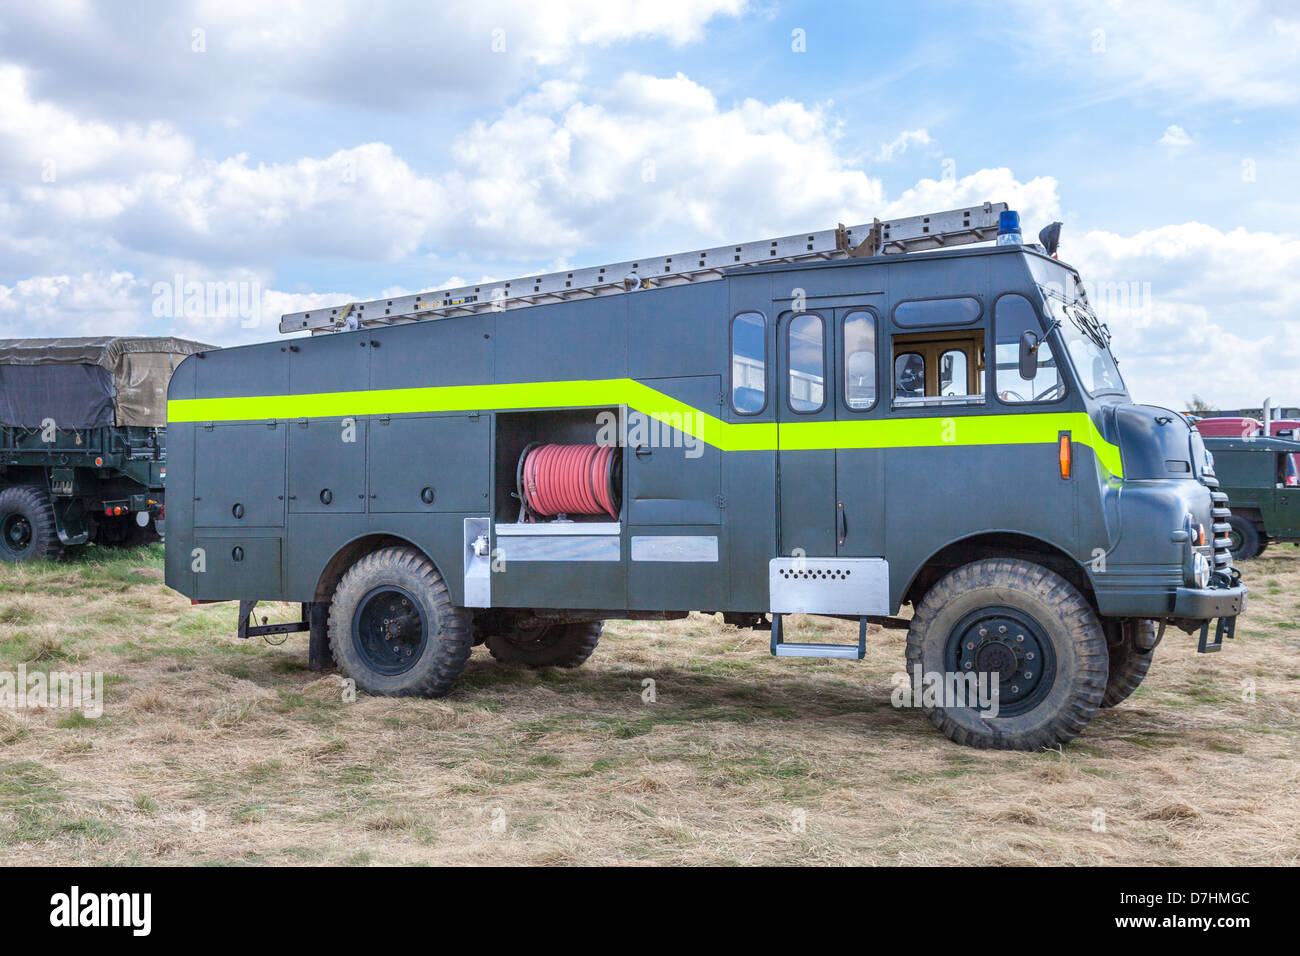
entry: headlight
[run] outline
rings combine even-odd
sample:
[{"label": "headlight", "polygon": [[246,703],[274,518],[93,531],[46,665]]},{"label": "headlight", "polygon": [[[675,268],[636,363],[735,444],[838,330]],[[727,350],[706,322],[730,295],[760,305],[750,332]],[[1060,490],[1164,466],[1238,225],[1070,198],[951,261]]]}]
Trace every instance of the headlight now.
[{"label": "headlight", "polygon": [[1210,583],[1212,571],[1209,560],[1202,552],[1195,552],[1193,558],[1193,577],[1195,585],[1200,589],[1204,589],[1208,587]]}]

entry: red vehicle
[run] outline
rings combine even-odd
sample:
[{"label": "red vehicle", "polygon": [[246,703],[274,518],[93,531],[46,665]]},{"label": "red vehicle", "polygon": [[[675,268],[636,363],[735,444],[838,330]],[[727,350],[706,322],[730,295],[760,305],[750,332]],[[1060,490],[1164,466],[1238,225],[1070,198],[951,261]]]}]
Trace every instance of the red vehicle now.
[{"label": "red vehicle", "polygon": [[1205,437],[1214,437],[1245,438],[1259,435],[1262,430],[1262,422],[1257,419],[1249,417],[1218,417],[1214,418],[1204,418],[1195,422],[1196,429]]}]

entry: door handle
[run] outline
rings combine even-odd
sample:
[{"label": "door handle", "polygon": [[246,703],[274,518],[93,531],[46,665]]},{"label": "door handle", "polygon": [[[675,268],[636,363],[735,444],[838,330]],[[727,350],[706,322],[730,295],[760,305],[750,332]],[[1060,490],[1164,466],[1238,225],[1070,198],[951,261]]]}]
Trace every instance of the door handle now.
[{"label": "door handle", "polygon": [[842,502],[837,502],[837,509],[838,545],[843,545],[846,539],[848,530],[847,525],[847,519],[843,504]]},{"label": "door handle", "polygon": [[652,454],[652,449],[648,446],[638,446],[635,450],[635,454],[637,458],[641,458],[650,457]]}]

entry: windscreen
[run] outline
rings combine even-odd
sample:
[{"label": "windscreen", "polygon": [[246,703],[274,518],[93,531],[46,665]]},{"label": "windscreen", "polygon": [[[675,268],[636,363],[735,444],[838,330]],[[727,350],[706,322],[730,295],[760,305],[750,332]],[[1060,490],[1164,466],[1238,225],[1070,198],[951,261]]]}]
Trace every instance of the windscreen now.
[{"label": "windscreen", "polygon": [[1027,256],[1033,276],[1043,296],[1045,314],[1049,323],[1058,329],[1065,343],[1069,360],[1082,387],[1091,395],[1115,394],[1126,395],[1127,391],[1109,346],[1110,334],[1106,326],[1099,321],[1088,302],[1086,292],[1075,273],[1063,266]]}]

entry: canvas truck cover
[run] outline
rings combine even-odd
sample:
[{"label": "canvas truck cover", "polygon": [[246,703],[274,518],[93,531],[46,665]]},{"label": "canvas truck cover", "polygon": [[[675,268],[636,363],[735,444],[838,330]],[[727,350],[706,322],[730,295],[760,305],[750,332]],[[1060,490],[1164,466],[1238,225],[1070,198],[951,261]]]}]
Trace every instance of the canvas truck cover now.
[{"label": "canvas truck cover", "polygon": [[104,426],[136,426],[161,427],[166,425],[166,393],[171,374],[187,355],[214,347],[174,337],[80,337],[64,338],[0,339],[0,424],[36,428],[52,417],[59,428],[88,428]]}]

